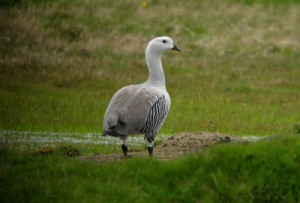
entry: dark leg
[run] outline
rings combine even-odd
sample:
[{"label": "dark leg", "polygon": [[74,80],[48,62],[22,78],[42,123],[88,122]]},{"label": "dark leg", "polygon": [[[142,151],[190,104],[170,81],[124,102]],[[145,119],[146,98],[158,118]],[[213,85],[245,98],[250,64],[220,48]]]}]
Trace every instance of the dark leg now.
[{"label": "dark leg", "polygon": [[154,156],[153,155],[153,153],[154,141],[152,141],[146,140],[148,141],[147,146],[148,152],[150,157]]},{"label": "dark leg", "polygon": [[128,158],[127,157],[128,148],[127,147],[125,144],[122,144],[122,152],[123,150],[124,159]]},{"label": "dark leg", "polygon": [[121,144],[123,155],[124,155],[124,159],[125,159],[129,158],[128,153],[127,155],[128,150],[126,142],[127,142],[127,136],[122,136],[121,138],[122,146]]},{"label": "dark leg", "polygon": [[153,147],[148,146],[147,148],[148,150],[149,156],[152,157],[153,155]]}]

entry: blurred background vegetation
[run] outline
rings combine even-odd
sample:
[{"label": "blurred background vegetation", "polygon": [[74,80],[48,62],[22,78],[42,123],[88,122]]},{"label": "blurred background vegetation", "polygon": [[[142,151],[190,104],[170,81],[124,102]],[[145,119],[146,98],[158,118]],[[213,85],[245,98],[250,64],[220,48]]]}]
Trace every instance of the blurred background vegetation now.
[{"label": "blurred background vegetation", "polygon": [[169,52],[163,58],[163,64],[166,76],[167,88],[172,100],[171,111],[160,133],[169,134],[186,131],[215,131],[237,135],[258,135],[289,134],[298,129],[300,118],[300,38],[300,9],[298,0],[283,1],[259,0],[198,1],[190,0],[176,2],[153,0],[146,1],[132,0],[117,1],[97,0],[52,1],[46,0],[21,0],[9,1],[5,0],[0,2],[0,113],[0,130],[37,131],[101,132],[103,115],[110,99],[115,92],[123,86],[146,81],[148,73],[144,57],[144,50],[149,40],[157,36],[164,35],[170,36],[182,50],[181,54]]}]

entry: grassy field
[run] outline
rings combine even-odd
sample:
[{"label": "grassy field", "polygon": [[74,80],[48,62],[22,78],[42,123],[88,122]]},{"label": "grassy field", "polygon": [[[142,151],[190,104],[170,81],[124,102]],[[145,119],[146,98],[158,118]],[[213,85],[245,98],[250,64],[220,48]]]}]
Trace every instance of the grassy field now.
[{"label": "grassy field", "polygon": [[[181,132],[214,131],[238,136],[253,135],[259,136],[282,135],[288,138],[247,146],[221,146],[181,159],[164,162],[156,160],[132,160],[124,163],[100,164],[67,158],[60,153],[48,156],[40,156],[35,153],[41,146],[13,145],[2,141],[10,138],[1,136],[0,155],[0,202],[60,202],[64,201],[87,202],[153,201],[174,202],[269,202],[300,202],[299,165],[299,139],[293,135],[300,135],[300,26],[300,1],[259,0],[195,1],[126,0],[122,1],[92,0],[55,1],[43,0],[2,0],[0,7],[0,131],[37,132],[65,132],[70,134],[83,133],[100,133],[102,129],[102,119],[110,98],[122,86],[146,81],[148,73],[144,57],[144,50],[149,40],[160,35],[170,36],[181,49],[181,53],[166,53],[163,60],[167,86],[172,102],[170,113],[160,133],[169,135]],[[81,154],[117,152],[120,148],[88,144],[83,146],[78,143],[77,147]]]},{"label": "grassy field", "polygon": [[1,9],[1,57],[0,66],[1,80],[0,84],[1,104],[1,130],[40,131],[102,132],[102,118],[109,100],[116,90],[125,85],[142,82],[147,79],[148,72],[145,65],[144,50],[149,40],[158,35],[169,35],[182,49],[182,54],[168,52],[163,59],[168,89],[172,100],[172,108],[161,133],[172,133],[188,131],[215,131],[240,135],[250,134],[265,135],[284,133],[292,129],[299,120],[300,111],[299,96],[300,83],[299,63],[300,29],[296,26],[299,21],[299,4],[279,3],[268,5],[257,3],[250,5],[234,1],[220,3],[216,1],[209,2],[183,1],[176,4],[164,1],[151,1],[147,8],[142,8],[141,1],[129,1],[115,2],[105,1],[27,1],[17,1],[15,6]]},{"label": "grassy field", "polygon": [[299,172],[300,166],[300,139],[290,137],[284,139],[248,145],[247,146],[235,145],[218,146],[184,158],[165,162],[152,159],[135,159],[111,163],[99,163],[67,158],[58,153],[50,156],[45,155],[20,153],[16,151],[1,150],[0,157],[1,164],[0,195],[1,202],[300,202],[300,196]]}]

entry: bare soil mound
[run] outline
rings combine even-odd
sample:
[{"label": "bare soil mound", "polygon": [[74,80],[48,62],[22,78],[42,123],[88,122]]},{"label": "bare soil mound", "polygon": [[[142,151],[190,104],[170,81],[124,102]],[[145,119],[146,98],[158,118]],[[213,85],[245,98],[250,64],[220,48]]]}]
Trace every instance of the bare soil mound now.
[{"label": "bare soil mound", "polygon": [[[246,143],[247,141],[238,137],[227,135],[223,135],[218,133],[199,132],[195,133],[183,133],[177,134],[173,136],[154,147],[154,157],[158,159],[166,160],[170,159],[186,154],[198,151],[207,147],[210,146],[222,143]],[[120,148],[120,153],[116,154],[104,155],[95,155],[80,157],[86,159],[105,162],[121,160],[123,159],[121,150]],[[130,152],[129,155],[133,157],[148,157],[148,153],[146,149],[145,150],[137,151]]]}]

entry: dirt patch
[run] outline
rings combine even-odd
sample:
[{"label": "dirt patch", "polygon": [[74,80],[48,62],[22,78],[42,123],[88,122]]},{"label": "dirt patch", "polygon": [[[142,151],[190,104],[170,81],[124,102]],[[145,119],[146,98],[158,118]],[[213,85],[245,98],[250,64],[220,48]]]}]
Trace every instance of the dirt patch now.
[{"label": "dirt patch", "polygon": [[[222,143],[245,143],[249,141],[238,137],[216,133],[198,132],[196,133],[183,133],[177,134],[171,137],[154,147],[154,157],[158,159],[165,160],[171,159],[180,156],[198,151],[210,146]],[[121,150],[120,148],[120,153],[116,154],[104,155],[94,155],[81,157],[82,159],[86,159],[105,162],[121,160],[123,159]],[[147,150],[136,151],[130,152],[129,155],[133,157],[149,157]]]}]

